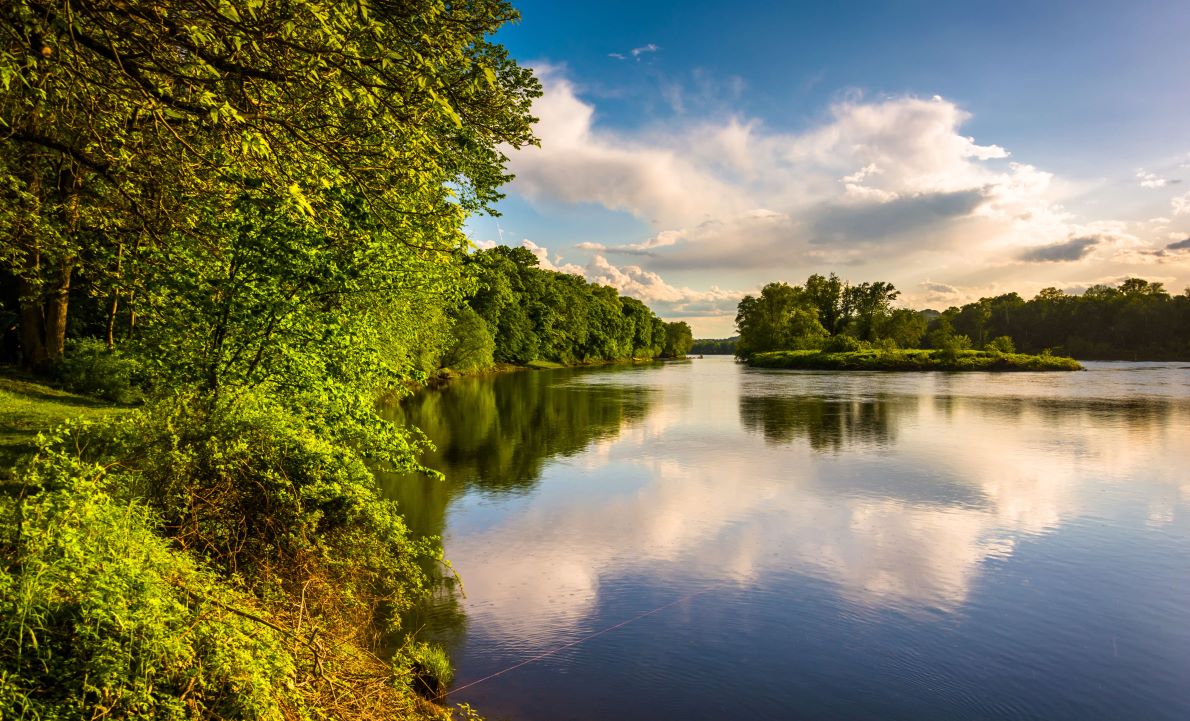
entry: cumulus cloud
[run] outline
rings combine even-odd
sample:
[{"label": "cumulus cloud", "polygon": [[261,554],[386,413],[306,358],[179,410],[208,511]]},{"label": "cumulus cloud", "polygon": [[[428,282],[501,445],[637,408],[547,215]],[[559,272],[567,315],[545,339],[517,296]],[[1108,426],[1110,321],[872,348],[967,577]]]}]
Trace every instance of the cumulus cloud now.
[{"label": "cumulus cloud", "polygon": [[[611,262],[601,253],[595,253],[586,266],[562,262],[562,256],[551,254],[548,248],[540,246],[525,238],[520,244],[534,254],[543,269],[574,274],[583,277],[589,282],[612,287],[623,295],[636,298],[650,305],[660,315],[667,317],[701,317],[734,316],[738,302],[746,294],[741,291],[723,289],[713,285],[707,290],[697,290],[683,286],[676,286],[664,280],[661,275],[634,264],[619,266]],[[599,243],[578,244],[586,249],[603,248]],[[664,239],[653,241],[664,243]]]},{"label": "cumulus cloud", "polygon": [[816,246],[831,245],[842,255],[865,245],[868,257],[939,243],[954,246],[959,239],[954,232],[964,219],[983,221],[963,239],[995,246],[997,238],[1020,236],[1032,243],[1068,236],[1067,215],[1047,197],[1054,187],[1053,176],[1025,163],[1004,163],[1010,153],[999,145],[980,143],[959,131],[970,115],[955,104],[940,98],[893,97],[870,101],[852,98],[833,105],[825,121],[799,134],[770,131],[759,121],[740,118],[683,127],[674,132],[629,134],[598,128],[594,106],[580,98],[577,87],[557,68],[538,68],[547,92],[535,106],[542,145],[513,154],[514,188],[529,198],[544,203],[597,203],[661,227],[654,237],[674,239],[663,246],[653,241],[608,245],[587,244],[584,249],[594,252],[652,256],[655,268],[731,265],[761,269],[811,255]]},{"label": "cumulus cloud", "polygon": [[539,267],[548,270],[579,275],[584,275],[584,271],[583,267],[570,263],[562,264],[562,257],[557,254],[551,262],[549,251],[544,247],[538,245],[528,239],[523,239],[521,243],[522,247],[528,249],[538,260]]},{"label": "cumulus cloud", "polygon": [[930,281],[926,280],[918,285],[927,292],[949,295],[954,295],[960,293],[957,287],[948,284]]},{"label": "cumulus cloud", "polygon": [[1021,254],[1019,259],[1029,262],[1068,262],[1080,260],[1093,250],[1101,242],[1099,237],[1083,237],[1031,249]]},{"label": "cumulus cloud", "polygon": [[636,265],[617,266],[609,262],[604,256],[596,254],[584,270],[584,274],[588,281],[616,288],[622,294],[637,298],[653,306],[660,315],[672,317],[693,315],[698,316],[734,314],[736,306],[745,293],[737,291],[724,290],[715,285],[703,292],[686,287],[676,287],[668,283],[657,273],[646,270]]},{"label": "cumulus cloud", "polygon": [[[755,284],[855,266],[852,278],[889,280],[909,289],[931,272],[957,278],[954,267],[967,268],[963,288],[983,287],[1020,270],[1020,261],[1060,263],[1073,267],[1095,264],[1097,273],[1120,272],[1144,251],[1119,220],[1081,219],[1063,203],[1081,199],[1086,189],[1013,157],[1004,146],[979,141],[962,131],[971,114],[949,99],[902,96],[867,98],[853,93],[831,106],[821,118],[796,131],[776,129],[758,119],[735,115],[689,122],[684,117],[630,131],[602,126],[594,106],[562,69],[537,67],[545,92],[534,107],[541,146],[511,153],[512,190],[540,207],[589,203],[628,214],[650,227],[649,237],[579,244],[579,250],[603,257],[632,256],[644,272],[680,273],[687,284],[699,272],[755,277]],[[1171,200],[1172,214],[1190,214],[1189,193]],[[1058,277],[1035,281],[1057,284],[1070,280]],[[1098,244],[1116,252],[1092,253]]]}]

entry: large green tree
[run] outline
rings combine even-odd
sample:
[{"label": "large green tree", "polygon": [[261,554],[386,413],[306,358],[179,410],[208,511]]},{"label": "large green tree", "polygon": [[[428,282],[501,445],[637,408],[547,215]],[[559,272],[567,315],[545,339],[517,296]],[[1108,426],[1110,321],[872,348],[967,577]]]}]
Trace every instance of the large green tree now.
[{"label": "large green tree", "polygon": [[155,289],[145,284],[144,268],[175,251],[221,253],[220,219],[233,216],[246,193],[272,203],[284,202],[321,233],[340,236],[347,192],[395,242],[448,252],[463,244],[457,229],[464,214],[492,203],[505,176],[502,149],[531,143],[529,106],[540,90],[528,70],[519,67],[486,37],[517,14],[502,0],[380,2],[365,0],[175,0],[168,2],[13,0],[0,9],[0,250],[6,274],[19,285],[22,354],[30,366],[62,356],[72,284],[81,274],[109,307],[109,329],[120,321],[130,326]]}]

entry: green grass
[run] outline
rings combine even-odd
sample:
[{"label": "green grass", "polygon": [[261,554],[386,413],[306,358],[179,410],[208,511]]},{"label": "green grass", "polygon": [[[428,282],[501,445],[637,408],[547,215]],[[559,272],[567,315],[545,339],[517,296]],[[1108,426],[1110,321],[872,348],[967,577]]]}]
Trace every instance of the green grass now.
[{"label": "green grass", "polygon": [[69,419],[86,418],[97,419],[122,411],[124,407],[108,402],[94,399],[51,388],[21,374],[10,368],[0,368],[0,477],[35,449],[37,434],[51,429]]},{"label": "green grass", "polygon": [[829,370],[910,371],[973,371],[996,372],[1031,371],[1075,371],[1083,369],[1077,361],[1067,357],[968,350],[951,353],[940,350],[872,350],[847,352],[803,351],[776,351],[756,354],[747,361],[750,366],[762,368]]}]

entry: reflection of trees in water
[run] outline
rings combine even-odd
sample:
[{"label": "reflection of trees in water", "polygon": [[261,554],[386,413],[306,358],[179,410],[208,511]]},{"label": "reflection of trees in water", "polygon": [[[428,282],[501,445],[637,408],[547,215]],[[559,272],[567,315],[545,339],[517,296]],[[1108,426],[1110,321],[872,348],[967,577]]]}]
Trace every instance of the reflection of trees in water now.
[{"label": "reflection of trees in water", "polygon": [[1048,426],[1057,427],[1066,424],[1110,425],[1141,437],[1147,437],[1168,426],[1176,415],[1183,417],[1190,414],[1190,406],[1162,398],[1035,398],[1015,396],[983,397],[935,396],[934,407],[949,416],[959,409],[976,412],[981,415],[1015,422],[1029,416],[1037,417]]},{"label": "reflection of trees in water", "polygon": [[563,381],[581,371],[523,372],[488,378],[459,379],[438,390],[419,393],[391,410],[391,419],[421,428],[437,447],[422,458],[424,465],[442,471],[450,482],[476,486],[486,492],[517,491],[527,489],[539,478],[544,462],[554,456],[568,456],[580,452],[595,440],[617,434],[625,422],[642,418],[650,401],[647,393],[617,385],[567,384]]},{"label": "reflection of trees in water", "polygon": [[888,445],[895,441],[897,416],[917,412],[916,399],[900,397],[877,397],[873,399],[831,399],[809,396],[741,395],[739,403],[740,418],[745,429],[763,434],[766,441],[772,444],[787,444],[804,437],[813,449],[819,451],[838,451],[850,445]]},{"label": "reflection of trees in water", "polygon": [[[421,457],[422,464],[445,474],[444,482],[413,474],[377,472],[377,477],[387,496],[397,501],[413,534],[424,537],[442,535],[449,501],[471,489],[489,493],[523,493],[533,488],[549,458],[576,455],[597,440],[616,436],[627,423],[644,418],[652,402],[650,391],[626,385],[566,383],[577,375],[602,372],[589,369],[540,372],[526,371],[487,377],[456,379],[440,389],[423,391],[383,410],[383,416],[397,423],[419,427],[436,446]],[[449,645],[460,639],[466,625],[452,574],[438,566],[425,568],[432,580],[432,599],[403,620],[407,628],[424,628],[423,636]]]}]

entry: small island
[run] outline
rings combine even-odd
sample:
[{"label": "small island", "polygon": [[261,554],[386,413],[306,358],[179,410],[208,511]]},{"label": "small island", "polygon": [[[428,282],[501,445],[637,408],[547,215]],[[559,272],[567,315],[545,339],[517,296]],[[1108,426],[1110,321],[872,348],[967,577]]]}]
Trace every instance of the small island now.
[{"label": "small island", "polygon": [[[765,285],[758,296],[746,295],[739,303],[736,316],[737,338],[694,343],[692,348],[731,348],[737,358],[756,368],[820,370],[905,371],[1083,371],[1079,362],[1041,347],[1039,353],[1018,353],[1014,339],[1008,334],[992,335],[994,315],[997,321],[1007,313],[994,314],[988,303],[971,304],[979,313],[967,314],[964,309],[950,308],[943,312],[897,308],[892,304],[900,294],[890,282],[851,283],[832,274],[828,277],[815,274],[796,287],[779,281]],[[1018,322],[1011,330],[1025,327]]]},{"label": "small island", "polygon": [[834,352],[822,350],[793,350],[756,353],[748,358],[747,363],[751,367],[777,369],[892,371],[974,371],[997,372],[1047,371],[1072,371],[1085,370],[1075,359],[1047,354],[1037,355],[999,352],[992,350],[962,350],[955,352],[936,349],[867,349],[852,351]]}]

